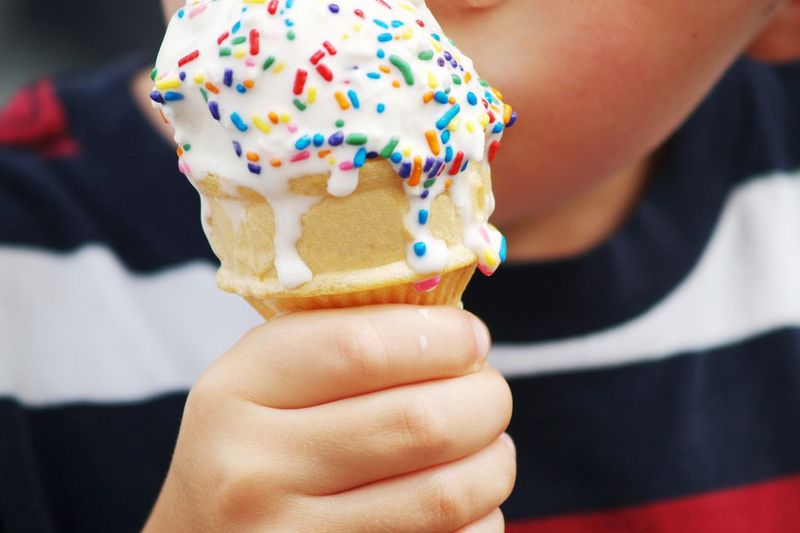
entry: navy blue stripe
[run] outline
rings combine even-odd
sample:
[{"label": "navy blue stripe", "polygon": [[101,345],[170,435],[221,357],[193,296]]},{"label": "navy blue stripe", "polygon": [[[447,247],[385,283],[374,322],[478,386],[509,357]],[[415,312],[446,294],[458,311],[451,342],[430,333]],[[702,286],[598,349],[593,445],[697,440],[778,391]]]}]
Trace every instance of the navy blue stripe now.
[{"label": "navy blue stripe", "polygon": [[477,275],[464,296],[465,306],[486,320],[496,340],[508,342],[557,339],[604,329],[636,317],[662,299],[683,280],[699,259],[716,224],[725,200],[735,185],[772,171],[800,169],[800,101],[794,96],[800,92],[800,64],[780,70],[771,69],[752,61],[742,60],[731,69],[691,118],[663,148],[656,162],[656,169],[643,197],[623,225],[610,239],[583,255],[567,260],[538,263],[503,265],[490,280]]},{"label": "navy blue stripe", "polygon": [[89,405],[24,410],[10,400],[0,400],[0,527],[1,531],[35,533],[42,531],[123,532],[140,531],[156,499],[169,465],[179,426],[185,394],[175,394],[139,404]]},{"label": "navy blue stripe", "polygon": [[216,261],[202,232],[198,196],[186,179],[177,170],[177,158],[173,150],[142,117],[131,96],[130,78],[141,66],[141,62],[129,61],[103,73],[60,80],[55,87],[66,109],[71,134],[79,143],[81,152],[77,157],[44,160],[37,154],[14,148],[0,146],[0,243],[68,252],[90,243],[106,244],[132,271],[149,272],[195,260]]},{"label": "navy blue stripe", "polygon": [[518,445],[519,475],[515,491],[505,506],[506,515],[511,519],[614,508],[756,482],[800,471],[800,329],[779,330],[735,345],[706,352],[686,354],[665,361],[597,371],[515,380],[511,382],[516,407],[510,430]]}]

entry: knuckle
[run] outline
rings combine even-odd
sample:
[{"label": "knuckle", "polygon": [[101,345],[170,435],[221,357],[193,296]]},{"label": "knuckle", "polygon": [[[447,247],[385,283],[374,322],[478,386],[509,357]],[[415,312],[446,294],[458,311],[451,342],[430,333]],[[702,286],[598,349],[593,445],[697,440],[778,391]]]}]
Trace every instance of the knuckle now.
[{"label": "knuckle", "polygon": [[241,526],[255,523],[275,513],[277,505],[270,477],[267,472],[253,467],[252,461],[242,459],[240,451],[231,449],[227,451],[217,453],[212,465],[213,473],[210,480],[214,496],[212,500],[214,511],[213,516],[217,517],[221,524]]},{"label": "knuckle", "polygon": [[216,373],[213,366],[205,371],[192,387],[189,393],[185,404],[184,415],[187,419],[208,419],[226,397],[226,387],[224,381],[217,371]]},{"label": "knuckle", "polygon": [[333,339],[337,357],[347,370],[367,379],[373,378],[386,367],[388,356],[387,348],[382,338],[374,326],[368,322],[351,323],[336,332]]},{"label": "knuckle", "polygon": [[399,413],[403,444],[406,452],[418,456],[433,453],[439,454],[452,448],[455,444],[456,439],[447,429],[446,421],[442,415],[436,413],[436,409],[432,407],[432,402],[419,395],[415,395],[400,409]]},{"label": "knuckle", "polygon": [[449,531],[463,523],[466,512],[467,501],[463,489],[459,483],[449,475],[440,473],[431,480],[430,494],[426,495],[423,503],[425,507],[422,514],[425,530],[440,531]]}]

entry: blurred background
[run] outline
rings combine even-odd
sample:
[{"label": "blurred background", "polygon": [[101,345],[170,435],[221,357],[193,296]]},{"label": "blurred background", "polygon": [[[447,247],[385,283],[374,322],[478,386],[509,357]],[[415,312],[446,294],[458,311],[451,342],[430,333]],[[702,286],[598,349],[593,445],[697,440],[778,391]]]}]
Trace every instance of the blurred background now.
[{"label": "blurred background", "polygon": [[159,0],[139,0],[135,2],[91,2],[82,0],[69,2],[54,0],[0,0],[0,105],[4,104],[18,86],[46,75],[92,68],[108,63],[119,57],[137,55],[154,60],[164,29]]}]

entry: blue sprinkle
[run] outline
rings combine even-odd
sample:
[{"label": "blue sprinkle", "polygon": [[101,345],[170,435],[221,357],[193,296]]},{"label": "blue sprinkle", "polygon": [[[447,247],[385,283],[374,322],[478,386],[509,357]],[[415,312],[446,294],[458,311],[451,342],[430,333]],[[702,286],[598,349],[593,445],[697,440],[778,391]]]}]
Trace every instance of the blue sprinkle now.
[{"label": "blue sprinkle", "polygon": [[377,106],[376,111],[377,109],[377,113],[381,114],[384,113],[384,112],[386,108],[385,104],[381,103],[380,102]]},{"label": "blue sprinkle", "polygon": [[345,136],[344,136],[343,132],[339,131],[329,137],[328,142],[329,146],[337,146],[341,145],[344,141]]},{"label": "blue sprinkle", "polygon": [[374,19],[374,23],[380,27],[385,28],[383,29],[388,29],[389,27],[386,23],[378,19]]},{"label": "blue sprinkle", "polygon": [[164,99],[162,95],[159,91],[153,91],[150,93],[150,97],[154,102],[163,104],[164,103]]},{"label": "blue sprinkle", "polygon": [[443,130],[447,127],[454,118],[459,114],[461,109],[459,104],[456,104],[448,110],[437,122],[436,125],[438,129]]},{"label": "blue sprinkle", "polygon": [[420,225],[424,225],[427,224],[429,217],[429,211],[424,209],[423,209],[419,211],[418,216],[418,221]]},{"label": "blue sprinkle", "polygon": [[437,91],[434,95],[434,97],[435,101],[441,104],[445,104],[449,103],[449,97],[445,92],[441,91]]},{"label": "blue sprinkle", "polygon": [[421,199],[427,199],[430,193],[430,191],[429,189],[425,189],[420,196]]},{"label": "blue sprinkle", "polygon": [[492,132],[495,134],[498,134],[502,132],[503,130],[503,124],[499,122],[497,122],[494,127]]},{"label": "blue sprinkle", "polygon": [[179,78],[181,81],[185,81],[186,77],[186,72],[182,71],[179,74]]},{"label": "blue sprinkle", "polygon": [[335,14],[339,13],[340,9],[338,5],[336,4],[330,4],[329,7],[329,9],[331,13]]},{"label": "blue sprinkle", "polygon": [[436,33],[432,33],[431,36],[437,41],[441,41],[441,37],[437,34]]},{"label": "blue sprinkle", "polygon": [[470,161],[466,160],[463,164],[460,170],[460,172],[463,172],[467,170]]},{"label": "blue sprinkle", "polygon": [[233,141],[233,145],[235,150],[236,155],[239,157],[241,157],[242,153],[242,151],[240,143],[236,141]]},{"label": "blue sprinkle", "polygon": [[414,244],[414,252],[417,256],[418,257],[422,257],[426,254],[427,248],[426,244],[423,242],[418,242]]},{"label": "blue sprinkle", "polygon": [[423,167],[423,172],[428,172],[431,168],[435,162],[434,158],[431,157],[427,157],[425,163]]},{"label": "blue sprinkle", "polygon": [[476,95],[471,91],[470,90],[467,94],[467,99],[469,104],[473,106],[477,105],[478,101],[478,99]]},{"label": "blue sprinkle", "polygon": [[325,140],[324,134],[318,133],[316,134],[315,134],[313,138],[313,142],[315,147],[320,147],[324,144]]},{"label": "blue sprinkle", "polygon": [[451,134],[449,130],[444,130],[441,135],[441,140],[443,144],[447,144],[451,138]]},{"label": "blue sprinkle", "polygon": [[452,161],[454,156],[453,149],[449,144],[446,148],[445,157],[445,162],[448,163]]},{"label": "blue sprinkle", "polygon": [[233,82],[233,70],[231,69],[226,69],[224,72],[224,76],[223,81],[226,86],[231,87]]},{"label": "blue sprinkle", "polygon": [[499,254],[501,262],[505,262],[507,258],[507,244],[505,236],[502,236],[500,250],[499,249]]},{"label": "blue sprinkle", "polygon": [[241,117],[238,113],[235,112],[231,114],[231,120],[238,130],[242,132],[246,132],[248,130],[248,126],[244,122]]},{"label": "blue sprinkle", "polygon": [[404,26],[404,24],[402,21],[398,20],[393,20],[391,23],[392,27],[397,28]]},{"label": "blue sprinkle", "polygon": [[285,21],[285,25],[290,28],[294,26],[294,22],[290,19],[287,18]]},{"label": "blue sprinkle", "polygon": [[381,78],[381,74],[372,72],[367,74],[367,77],[371,79],[375,79],[376,80]]},{"label": "blue sprinkle", "polygon": [[305,149],[309,147],[312,141],[310,137],[306,135],[298,139],[295,144],[295,148],[299,151],[305,150]]},{"label": "blue sprinkle", "polygon": [[371,151],[367,153],[366,157],[371,160],[376,158],[380,156],[379,155],[378,153],[374,151]]},{"label": "blue sprinkle", "polygon": [[493,103],[494,99],[492,94],[488,91],[486,91],[484,95],[486,99],[490,104]]},{"label": "blue sprinkle", "polygon": [[177,14],[179,18],[183,18],[185,13],[184,14],[184,9],[183,11],[182,9],[178,11]]},{"label": "blue sprinkle", "polygon": [[240,30],[241,26],[241,21],[238,22],[233,25],[232,29],[232,33],[236,33]]},{"label": "blue sprinkle", "polygon": [[170,101],[177,101],[182,100],[184,99],[184,95],[178,92],[168,91],[164,94],[164,96],[165,100]]},{"label": "blue sprinkle", "polygon": [[378,49],[377,53],[377,57],[380,59],[386,58],[385,57],[385,51],[382,49]]},{"label": "blue sprinkle", "polygon": [[361,147],[356,154],[353,163],[356,168],[360,168],[365,164],[367,156],[367,152],[365,148]]},{"label": "blue sprinkle", "polygon": [[396,164],[400,163],[401,162],[403,157],[401,153],[397,152],[394,152],[391,157],[391,161]]},{"label": "blue sprinkle", "polygon": [[257,174],[257,175],[261,173],[261,168],[260,166],[253,163],[248,163],[248,168],[253,174]]},{"label": "blue sprinkle", "polygon": [[389,33],[383,33],[378,36],[378,41],[381,42],[389,42],[393,40],[393,36]]},{"label": "blue sprinkle", "polygon": [[243,94],[247,92],[247,91],[246,87],[242,84],[237,84],[236,89],[239,93]]},{"label": "blue sprinkle", "polygon": [[214,101],[210,101],[208,105],[209,105],[209,109],[213,118],[216,120],[220,120],[221,116],[219,111],[219,107],[218,103]]},{"label": "blue sprinkle", "polygon": [[451,61],[453,58],[452,54],[448,51],[444,51],[444,56],[447,61]]},{"label": "blue sprinkle", "polygon": [[360,107],[360,103],[358,95],[353,89],[349,89],[347,94],[352,104],[355,109],[359,109]]},{"label": "blue sprinkle", "polygon": [[404,162],[401,166],[399,171],[398,174],[401,178],[409,178],[411,174],[412,170],[412,164],[409,162]]}]

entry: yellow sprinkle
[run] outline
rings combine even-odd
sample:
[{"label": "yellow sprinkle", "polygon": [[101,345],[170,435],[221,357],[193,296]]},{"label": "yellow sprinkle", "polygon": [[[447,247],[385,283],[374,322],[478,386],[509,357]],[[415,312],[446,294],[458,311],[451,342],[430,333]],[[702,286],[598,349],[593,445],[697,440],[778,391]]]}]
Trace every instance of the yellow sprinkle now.
[{"label": "yellow sprinkle", "polygon": [[205,80],[204,75],[201,73],[197,73],[194,77],[194,79],[195,83],[200,84],[202,84]]},{"label": "yellow sprinkle", "polygon": [[349,34],[346,33],[342,35],[342,40],[348,40],[349,38]]},{"label": "yellow sprinkle", "polygon": [[334,165],[336,162],[336,161],[335,157],[332,156],[328,158],[328,161],[330,165]]},{"label": "yellow sprinkle", "polygon": [[233,53],[234,57],[238,58],[242,58],[243,57],[247,54],[247,50],[243,47],[238,47]]},{"label": "yellow sprinkle", "polygon": [[499,264],[499,257],[493,251],[489,249],[485,249],[482,255],[485,263],[491,268],[493,268]]},{"label": "yellow sprinkle", "polygon": [[466,72],[464,76],[464,81],[465,83],[469,83],[472,79],[472,75],[471,72]]},{"label": "yellow sprinkle", "polygon": [[402,151],[404,157],[410,157],[410,156],[412,153],[412,151],[410,147],[405,147]]},{"label": "yellow sprinkle", "polygon": [[156,87],[158,90],[162,90],[179,88],[181,85],[180,79],[176,78],[169,78],[156,82]]},{"label": "yellow sprinkle", "polygon": [[448,130],[452,132],[456,131],[460,125],[460,119],[456,117],[456,118],[452,119],[448,126]]},{"label": "yellow sprinkle", "polygon": [[281,123],[287,124],[288,123],[291,121],[291,116],[287,113],[283,113],[280,115],[280,119]]},{"label": "yellow sprinkle", "polygon": [[340,90],[335,93],[335,97],[339,105],[342,110],[346,110],[350,108],[350,102]]},{"label": "yellow sprinkle", "polygon": [[413,32],[411,28],[405,28],[407,29],[402,32],[401,31],[400,37],[404,40],[408,40],[412,38],[413,34]]},{"label": "yellow sprinkle", "polygon": [[285,64],[284,63],[280,63],[276,65],[272,69],[274,73],[277,74],[284,70],[285,66]]},{"label": "yellow sprinkle", "polygon": [[265,133],[271,133],[271,126],[265,121],[257,116],[252,116],[252,120],[255,126],[260,130]]},{"label": "yellow sprinkle", "polygon": [[494,87],[491,88],[496,97],[501,100],[503,99],[503,95],[501,91],[498,89]]},{"label": "yellow sprinkle", "polygon": [[490,121],[490,116],[486,113],[481,113],[478,118],[479,122],[483,128],[487,127]]},{"label": "yellow sprinkle", "polygon": [[510,122],[513,110],[511,105],[505,103],[504,108],[504,123],[506,124]]},{"label": "yellow sprinkle", "polygon": [[428,86],[432,89],[436,89],[439,85],[438,79],[436,77],[432,72],[428,72]]},{"label": "yellow sprinkle", "polygon": [[244,3],[249,4],[261,4],[265,3],[265,0],[244,0]]},{"label": "yellow sprinkle", "polygon": [[360,23],[357,23],[353,25],[353,30],[356,32],[360,32],[363,27],[364,26]]},{"label": "yellow sprinkle", "polygon": [[308,104],[312,104],[316,101],[317,93],[317,89],[316,87],[312,87],[308,89],[307,98]]},{"label": "yellow sprinkle", "polygon": [[475,131],[476,127],[475,123],[471,120],[466,122],[466,128],[468,132],[472,133]]},{"label": "yellow sprinkle", "polygon": [[443,49],[442,45],[438,42],[440,41],[432,40],[432,45],[435,51],[439,53],[441,53]]}]

